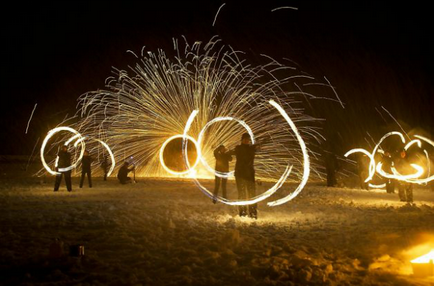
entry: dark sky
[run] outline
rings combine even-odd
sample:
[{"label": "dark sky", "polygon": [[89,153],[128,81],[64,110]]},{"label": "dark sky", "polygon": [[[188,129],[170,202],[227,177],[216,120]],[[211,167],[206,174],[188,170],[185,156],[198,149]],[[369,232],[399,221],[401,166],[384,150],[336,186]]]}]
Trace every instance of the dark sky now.
[{"label": "dark sky", "polygon": [[[288,0],[252,1],[177,1],[176,5],[168,1],[158,1],[89,3],[85,2],[36,2],[29,5],[16,0],[9,9],[4,9],[1,20],[2,44],[1,84],[2,88],[1,120],[2,140],[0,154],[30,154],[39,137],[41,141],[47,131],[75,112],[76,99],[85,92],[104,87],[104,81],[111,73],[112,67],[127,69],[135,60],[126,50],[139,52],[143,46],[153,51],[159,48],[169,51],[173,49],[172,38],[179,38],[183,35],[191,42],[198,40],[206,42],[214,35],[219,35],[225,44],[247,52],[246,57],[254,63],[260,58],[259,54],[266,54],[277,59],[288,58],[299,64],[300,69],[320,79],[327,76],[346,105],[345,111],[337,104],[314,104],[314,115],[325,117],[329,123],[326,129],[338,133],[343,148],[363,139],[353,134],[355,129],[381,136],[389,127],[376,110],[383,106],[410,130],[421,128],[432,133],[434,121],[430,113],[434,104],[433,18],[429,9],[422,1],[411,1],[403,5],[361,1],[335,1],[292,1]],[[33,106],[38,104],[26,135],[26,128]],[[271,12],[274,8],[283,6],[298,7],[298,11],[287,9]],[[226,3],[219,13],[215,27],[211,26],[217,11],[222,3]]]}]

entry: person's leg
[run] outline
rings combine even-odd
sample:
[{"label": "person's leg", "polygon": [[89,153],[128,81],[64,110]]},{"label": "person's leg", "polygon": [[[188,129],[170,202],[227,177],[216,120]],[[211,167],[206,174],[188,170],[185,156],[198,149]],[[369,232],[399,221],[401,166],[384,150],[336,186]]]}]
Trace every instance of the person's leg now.
[{"label": "person's leg", "polygon": [[406,189],[406,196],[407,202],[413,202],[413,184],[409,183]]},{"label": "person's leg", "polygon": [[405,191],[404,188],[403,183],[399,182],[398,183],[398,191],[399,197],[401,201],[406,201]]},{"label": "person's leg", "polygon": [[[256,194],[255,183],[254,181],[247,181],[247,187],[248,195],[248,199],[254,198]],[[257,204],[252,204],[250,205],[249,206],[249,217],[255,218],[256,220],[257,216]]]},{"label": "person's leg", "polygon": [[84,180],[86,173],[86,171],[84,170],[82,170],[80,181],[79,186],[79,188],[82,188]]},{"label": "person's leg", "polygon": [[222,197],[226,199],[227,199],[227,188],[226,190],[227,183],[227,179],[225,178],[221,178],[222,182]]},{"label": "person's leg", "polygon": [[91,174],[91,170],[89,170],[87,171],[88,179],[89,187],[92,188],[92,181]]},{"label": "person's leg", "polygon": [[102,180],[106,181],[107,179],[107,172],[108,171],[104,170],[104,179]]},{"label": "person's leg", "polygon": [[68,171],[64,173],[66,185],[67,186],[67,190],[70,192],[72,191],[71,178],[71,171]]},{"label": "person's leg", "polygon": [[[246,189],[245,180],[241,178],[236,178],[236,182],[238,194],[238,199],[241,200],[246,200],[246,194],[247,196]],[[241,204],[238,208],[239,210],[239,215],[242,216],[246,216],[247,212],[247,210],[246,206],[242,205]]]},{"label": "person's leg", "polygon": [[220,182],[221,178],[217,176],[215,176],[215,185],[213,194],[214,198],[213,199],[213,203],[215,204],[217,200],[216,199],[216,198],[218,195],[219,190],[220,186]]},{"label": "person's leg", "polygon": [[56,176],[55,182],[54,191],[58,191],[62,178],[62,173],[58,174]]}]

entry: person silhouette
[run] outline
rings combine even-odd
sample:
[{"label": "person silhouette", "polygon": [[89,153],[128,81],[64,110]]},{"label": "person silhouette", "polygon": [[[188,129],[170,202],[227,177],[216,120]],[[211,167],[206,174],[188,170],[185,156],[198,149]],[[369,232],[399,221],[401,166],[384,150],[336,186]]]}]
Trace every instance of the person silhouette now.
[{"label": "person silhouette", "polygon": [[67,146],[63,145],[58,153],[56,170],[59,174],[56,175],[54,190],[55,192],[59,190],[60,182],[61,184],[62,177],[65,177],[65,181],[67,189],[70,193],[72,191],[71,180],[71,170],[63,170],[66,168],[70,166],[71,164],[71,156],[69,152],[68,151]]},{"label": "person silhouette", "polygon": [[87,173],[89,187],[92,188],[91,169],[92,158],[87,150],[85,150],[81,163],[82,165],[82,170],[80,182],[79,187],[81,188],[83,187],[83,183],[86,175]]},{"label": "person silhouette", "polygon": [[107,180],[108,170],[109,169],[108,166],[108,159],[107,155],[104,155],[101,165],[101,169],[103,170],[103,180],[105,181]]},{"label": "person silhouette", "polygon": [[[215,170],[219,172],[229,172],[229,162],[232,161],[232,157],[227,151],[226,147],[223,144],[214,150],[214,156],[216,160]],[[227,192],[226,188],[227,182],[227,178],[223,178],[216,175],[215,178],[215,185],[213,195],[214,193],[213,203],[216,203],[216,198],[218,195],[219,189],[221,184],[222,190],[222,197],[226,199],[227,197]]]},{"label": "person silhouette", "polygon": [[[239,200],[247,200],[254,197],[256,192],[255,185],[255,179],[254,160],[256,152],[260,146],[259,144],[252,145],[249,133],[243,133],[241,139],[241,144],[236,146],[234,150],[227,153],[230,155],[236,155],[235,176]],[[239,206],[239,216],[248,216],[252,218],[257,219],[257,204],[252,204],[248,206]]]}]

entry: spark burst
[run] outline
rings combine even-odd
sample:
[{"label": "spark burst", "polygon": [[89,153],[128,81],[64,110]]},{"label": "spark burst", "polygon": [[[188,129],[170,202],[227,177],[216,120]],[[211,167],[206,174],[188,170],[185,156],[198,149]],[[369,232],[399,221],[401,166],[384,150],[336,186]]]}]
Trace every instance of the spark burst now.
[{"label": "spark burst", "polygon": [[[287,66],[269,57],[264,57],[266,64],[253,66],[243,59],[244,53],[221,44],[218,38],[214,37],[207,43],[196,42],[190,46],[186,40],[184,49],[178,48],[178,41],[174,40],[174,56],[170,57],[163,51],[142,53],[137,59],[137,64],[127,71],[114,69],[115,76],[107,78],[105,89],[89,92],[79,97],[77,116],[80,120],[73,126],[84,136],[101,140],[107,143],[112,149],[116,162],[121,162],[131,155],[135,158],[137,166],[137,175],[157,177],[174,176],[161,165],[159,151],[168,138],[182,134],[190,114],[195,110],[200,110],[199,115],[192,124],[189,131],[190,136],[197,139],[202,129],[215,118],[236,118],[246,123],[251,129],[256,139],[264,144],[255,159],[256,176],[262,180],[279,181],[280,175],[286,173],[289,165],[293,166],[290,179],[306,181],[303,151],[300,147],[298,139],[285,119],[269,103],[270,99],[276,101],[284,108],[306,143],[307,147],[306,151],[314,155],[310,166],[313,173],[320,176],[316,154],[308,148],[323,141],[316,119],[305,114],[300,101],[307,96],[315,97],[299,87],[314,81],[313,77],[305,74],[297,73],[293,67]],[[230,149],[235,148],[246,129],[236,121],[216,121],[201,134],[200,149],[202,158],[212,167],[215,162],[213,151],[219,144],[224,144]],[[199,178],[211,178],[215,175],[199,163],[194,175]]]}]

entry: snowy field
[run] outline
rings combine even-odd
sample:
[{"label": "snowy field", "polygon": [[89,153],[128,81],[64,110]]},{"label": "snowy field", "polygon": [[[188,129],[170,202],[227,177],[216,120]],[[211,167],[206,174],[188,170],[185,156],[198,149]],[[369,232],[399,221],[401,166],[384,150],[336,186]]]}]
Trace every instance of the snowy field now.
[{"label": "snowy field", "polygon": [[[68,194],[63,181],[59,192],[53,193],[54,178],[50,177],[44,182],[37,178],[8,178],[0,178],[0,285],[232,285],[434,285],[434,278],[414,278],[409,260],[427,252],[434,242],[434,192],[427,188],[417,188],[414,194],[415,204],[411,205],[399,202],[397,194],[386,194],[384,190],[365,190],[340,188],[332,188],[311,184],[294,200],[282,206],[270,208],[263,203],[259,204],[258,219],[238,218],[236,208],[213,203],[188,180],[139,179],[136,184],[121,186],[112,178],[105,183],[99,178],[94,178],[94,188],[78,189],[78,178],[73,178],[73,192]],[[59,238],[63,244],[64,255],[59,258],[49,257],[49,249],[55,238]],[[69,257],[69,245],[82,244],[85,248],[85,256],[81,258]],[[230,184],[230,196],[235,197],[234,185]]]}]

